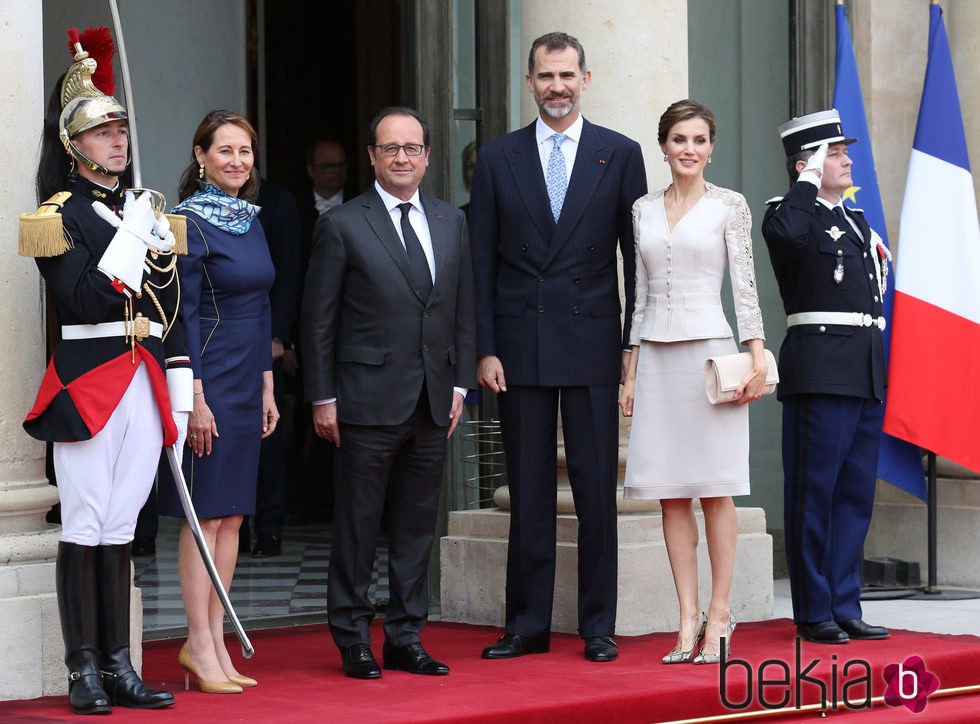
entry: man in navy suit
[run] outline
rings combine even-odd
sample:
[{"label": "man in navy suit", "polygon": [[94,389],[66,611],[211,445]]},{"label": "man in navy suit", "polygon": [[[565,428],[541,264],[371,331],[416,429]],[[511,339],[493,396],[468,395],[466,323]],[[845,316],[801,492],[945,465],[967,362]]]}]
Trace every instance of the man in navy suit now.
[{"label": "man in navy suit", "polygon": [[782,435],[786,548],[794,615],[799,635],[815,643],[842,644],[851,639],[882,639],[890,635],[885,627],[868,625],[861,618],[861,558],[873,508],[885,379],[882,303],[887,275],[888,251],[858,210],[843,207],[842,196],[853,183],[847,146],[859,139],[845,138],[837,111],[832,109],[792,119],[779,127],[792,186],[785,197],[770,200],[762,228],[786,313],[788,330],[780,351],[778,395],[783,405]]},{"label": "man in navy suit", "polygon": [[434,535],[447,439],[459,421],[466,391],[476,384],[471,262],[464,213],[447,203],[419,192],[430,152],[428,126],[414,109],[394,106],[381,111],[370,124],[368,153],[377,179],[368,192],[320,216],[314,231],[315,240],[302,305],[304,381],[317,435],[336,444],[334,526],[327,595],[330,630],[342,656],[344,674],[354,678],[379,678],[382,673],[371,651],[369,627],[376,611],[368,595],[382,515],[387,505],[390,601],[385,615],[384,667],[425,675],[448,675],[449,667],[429,656],[419,640],[428,615],[428,563]]},{"label": "man in navy suit", "polygon": [[[478,376],[480,384],[498,394],[511,498],[511,519],[508,551],[505,635],[483,652],[484,659],[510,658],[549,650],[556,556],[557,418],[560,408],[568,469],[579,525],[578,605],[579,633],[585,640],[585,657],[591,661],[612,661],[618,656],[614,634],[617,599],[617,560],[618,388],[628,356],[628,327],[633,304],[635,265],[631,211],[633,202],[648,191],[640,145],[626,137],[583,120],[579,102],[591,79],[580,42],[566,33],[550,33],[534,40],[529,54],[527,84],[539,108],[539,117],[531,125],[489,143],[480,148],[472,185],[468,218],[472,240],[476,297]],[[626,303],[625,328],[622,323],[616,246],[623,252]]]}]

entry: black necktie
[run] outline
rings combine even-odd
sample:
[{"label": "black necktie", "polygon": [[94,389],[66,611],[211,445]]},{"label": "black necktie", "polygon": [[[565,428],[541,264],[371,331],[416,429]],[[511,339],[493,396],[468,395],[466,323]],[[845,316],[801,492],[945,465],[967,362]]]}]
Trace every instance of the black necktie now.
[{"label": "black necktie", "polygon": [[841,230],[855,243],[863,247],[864,243],[860,232],[855,230],[855,226],[851,223],[842,206],[838,205],[833,207],[834,213],[841,219],[843,228]]},{"label": "black necktie", "polygon": [[398,205],[401,212],[401,228],[411,271],[417,293],[426,301],[433,287],[430,269],[420,241],[409,221],[409,212],[412,207],[411,203],[406,202]]}]

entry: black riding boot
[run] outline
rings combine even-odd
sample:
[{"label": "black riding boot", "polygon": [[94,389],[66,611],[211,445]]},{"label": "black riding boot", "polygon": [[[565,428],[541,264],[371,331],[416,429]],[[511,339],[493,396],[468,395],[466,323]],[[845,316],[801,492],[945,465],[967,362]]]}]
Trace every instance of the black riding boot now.
[{"label": "black riding boot", "polygon": [[130,657],[130,599],[131,543],[117,545],[103,545],[98,547],[97,576],[99,591],[98,620],[103,685],[113,705],[141,709],[152,709],[173,705],[174,699],[172,692],[148,688],[133,668]]},{"label": "black riding boot", "polygon": [[97,548],[60,541],[56,562],[56,581],[57,597],[66,654],[65,661],[69,671],[69,700],[72,711],[77,714],[111,714],[110,701],[103,687],[99,669],[96,569]]}]

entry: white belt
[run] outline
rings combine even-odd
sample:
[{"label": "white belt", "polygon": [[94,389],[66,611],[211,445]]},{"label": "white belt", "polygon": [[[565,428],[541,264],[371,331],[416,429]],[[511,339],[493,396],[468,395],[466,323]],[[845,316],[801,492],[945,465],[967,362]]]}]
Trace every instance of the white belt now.
[{"label": "white belt", "polygon": [[880,331],[885,329],[886,321],[883,316],[873,317],[869,314],[857,312],[802,312],[789,315],[787,319],[787,327],[806,324],[825,324],[864,327],[876,326]]},{"label": "white belt", "polygon": [[[61,330],[62,340],[75,340],[114,337],[122,337],[127,335],[127,324],[124,320],[104,323],[87,325],[62,325]],[[162,338],[163,334],[163,327],[161,323],[149,321],[150,336]]]}]

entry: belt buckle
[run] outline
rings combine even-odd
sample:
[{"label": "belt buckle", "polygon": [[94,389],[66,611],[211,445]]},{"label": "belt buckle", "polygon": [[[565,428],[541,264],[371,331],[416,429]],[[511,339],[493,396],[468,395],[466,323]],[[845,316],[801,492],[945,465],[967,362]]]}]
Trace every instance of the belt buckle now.
[{"label": "belt buckle", "polygon": [[871,315],[867,313],[863,315],[863,326],[868,327],[872,326],[873,322],[873,319]]},{"label": "belt buckle", "polygon": [[133,321],[133,336],[140,342],[150,336],[150,319],[138,312]]}]

